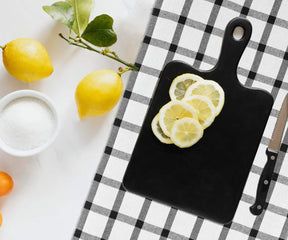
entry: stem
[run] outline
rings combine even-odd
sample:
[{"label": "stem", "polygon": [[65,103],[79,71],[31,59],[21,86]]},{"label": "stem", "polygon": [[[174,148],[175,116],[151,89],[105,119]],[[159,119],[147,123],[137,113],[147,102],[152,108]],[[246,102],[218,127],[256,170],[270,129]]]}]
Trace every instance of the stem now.
[{"label": "stem", "polygon": [[110,50],[107,46],[104,51],[107,53],[110,53],[117,58],[119,58],[119,56],[115,53],[117,52],[111,51]]},{"label": "stem", "polygon": [[[119,58],[115,53],[111,52],[105,52],[105,51],[103,52],[91,47],[91,46],[86,43],[81,40],[83,39],[80,39],[80,43],[81,43],[86,46],[88,50],[94,51],[96,52],[104,55],[121,63],[129,67],[133,71],[138,71],[138,68],[134,65],[127,62]],[[112,55],[108,54],[111,53]]]},{"label": "stem", "polygon": [[69,43],[67,44],[74,45],[85,49],[89,49],[86,47],[73,42],[66,38],[61,34],[58,35],[65,40],[67,42]]},{"label": "stem", "polygon": [[0,44],[0,47],[3,51],[5,48],[5,46],[1,46]]},{"label": "stem", "polygon": [[118,73],[120,76],[124,73],[128,71],[132,70],[129,66],[128,68],[124,68],[126,69],[119,68],[120,71]]},{"label": "stem", "polygon": [[[65,38],[60,32],[59,36],[71,45],[77,46],[88,50],[96,52],[102,55],[104,55],[125,65],[127,66],[129,70],[125,70],[127,71],[131,70],[134,71],[138,71],[138,68],[134,65],[127,62],[121,59],[117,56],[115,52],[111,52],[110,50],[106,52],[107,51],[100,51],[92,47],[86,43],[80,38],[76,39],[76,38],[69,37],[69,39]],[[72,40],[74,41],[71,41]]]},{"label": "stem", "polygon": [[69,29],[69,40],[71,37],[72,30],[70,29]]}]

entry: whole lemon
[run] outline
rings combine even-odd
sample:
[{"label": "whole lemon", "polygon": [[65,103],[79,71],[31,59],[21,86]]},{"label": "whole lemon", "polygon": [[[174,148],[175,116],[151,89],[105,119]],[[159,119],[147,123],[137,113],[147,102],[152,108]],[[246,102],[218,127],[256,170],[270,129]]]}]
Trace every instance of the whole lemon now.
[{"label": "whole lemon", "polygon": [[52,74],[53,70],[53,66],[50,59],[48,54],[44,46],[39,42],[33,39],[27,38],[18,38],[6,44],[3,51],[3,62],[6,69],[11,75],[20,80],[26,82],[30,82],[39,80],[47,77]]},{"label": "whole lemon", "polygon": [[107,69],[101,69],[93,72],[84,77],[78,85],[76,91],[75,96],[76,102],[78,109],[78,114],[80,119],[90,116],[98,116],[103,115],[111,111],[118,102],[122,94],[123,84],[121,76],[115,71]]}]

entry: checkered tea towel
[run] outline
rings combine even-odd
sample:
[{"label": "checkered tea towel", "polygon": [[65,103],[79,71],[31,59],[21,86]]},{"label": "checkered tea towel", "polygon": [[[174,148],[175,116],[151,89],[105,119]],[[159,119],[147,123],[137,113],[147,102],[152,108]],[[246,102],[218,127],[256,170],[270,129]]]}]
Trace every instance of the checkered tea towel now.
[{"label": "checkered tea towel", "polygon": [[[187,240],[245,240],[249,239],[274,240],[287,240],[288,222],[288,158],[286,154],[288,146],[288,133],[285,134],[270,187],[267,200],[267,208],[261,215],[256,217],[249,212],[249,208],[254,201],[258,180],[267,158],[265,152],[280,109],[283,98],[288,91],[288,74],[287,70],[288,60],[288,0],[157,0],[154,7],[150,21],[136,64],[140,67],[140,71],[132,74],[126,90],[101,162],[94,179],[76,230],[72,239],[95,240],[156,240],[160,239]],[[121,186],[121,182],[147,110],[161,70],[165,64],[172,60],[181,60],[201,69],[209,69],[215,65],[220,51],[224,30],[229,20],[239,16],[246,18],[252,23],[253,31],[251,39],[240,61],[237,72],[240,82],[248,87],[253,87],[265,89],[273,95],[275,102],[272,110],[238,208],[232,223],[224,226],[133,194],[124,190]]]}]

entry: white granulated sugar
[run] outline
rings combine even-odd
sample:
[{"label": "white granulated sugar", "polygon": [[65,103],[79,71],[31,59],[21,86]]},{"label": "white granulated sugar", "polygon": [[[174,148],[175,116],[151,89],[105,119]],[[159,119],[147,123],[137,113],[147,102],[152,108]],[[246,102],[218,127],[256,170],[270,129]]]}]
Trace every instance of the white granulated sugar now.
[{"label": "white granulated sugar", "polygon": [[6,144],[15,149],[22,150],[30,150],[38,147],[46,143],[49,139],[54,130],[55,126],[55,120],[52,113],[47,104],[42,101],[32,97],[23,97],[15,100],[10,103],[4,108],[0,114],[0,137]]}]

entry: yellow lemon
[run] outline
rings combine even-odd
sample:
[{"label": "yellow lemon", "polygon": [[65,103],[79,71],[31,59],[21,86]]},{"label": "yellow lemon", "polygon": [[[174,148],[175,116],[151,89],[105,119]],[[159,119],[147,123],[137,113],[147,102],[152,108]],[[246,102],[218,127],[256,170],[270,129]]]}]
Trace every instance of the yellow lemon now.
[{"label": "yellow lemon", "polygon": [[171,100],[180,100],[184,98],[186,91],[190,86],[198,81],[204,81],[204,79],[197,75],[188,73],[186,73],[179,76],[178,76],[173,80],[169,90],[169,93]]},{"label": "yellow lemon", "polygon": [[223,107],[225,100],[225,96],[224,92],[222,88],[217,82],[210,80],[206,80],[204,81],[199,81],[189,87],[186,92],[185,95],[184,99],[194,95],[200,95],[208,97],[216,108],[216,116],[220,113]]},{"label": "yellow lemon", "polygon": [[214,120],[216,115],[216,109],[211,100],[208,98],[204,96],[198,95],[193,95],[184,99],[183,101],[189,104],[196,110],[198,117],[199,123],[202,125],[203,129],[204,129],[210,126]]},{"label": "yellow lemon", "polygon": [[171,130],[173,126],[176,121],[185,117],[196,118],[194,119],[198,120],[198,117],[196,111],[192,106],[187,103],[177,100],[172,100],[161,108],[159,112],[159,123],[162,130],[166,136],[170,137],[171,135]]},{"label": "yellow lemon", "polygon": [[185,117],[176,121],[171,130],[171,139],[175,145],[181,148],[185,148],[190,147],[200,140],[202,138],[203,134],[203,129],[201,125],[196,119],[190,118]]},{"label": "yellow lemon", "polygon": [[161,128],[159,121],[159,112],[153,119],[151,124],[152,130],[154,134],[162,143],[169,144],[173,143],[170,138],[166,135],[164,133],[162,129]]},{"label": "yellow lemon", "polygon": [[6,69],[11,75],[20,80],[26,82],[30,82],[39,80],[47,77],[51,75],[53,71],[53,66],[50,59],[48,54],[44,46],[36,40],[28,38],[18,38],[8,43],[3,49],[3,62]]},{"label": "yellow lemon", "polygon": [[116,72],[112,70],[106,69],[101,69],[93,72],[84,77],[77,87],[75,95],[76,102],[78,109],[78,114],[80,119],[90,116],[98,116],[103,115],[111,111],[118,102],[122,94],[123,84],[121,76]]}]

